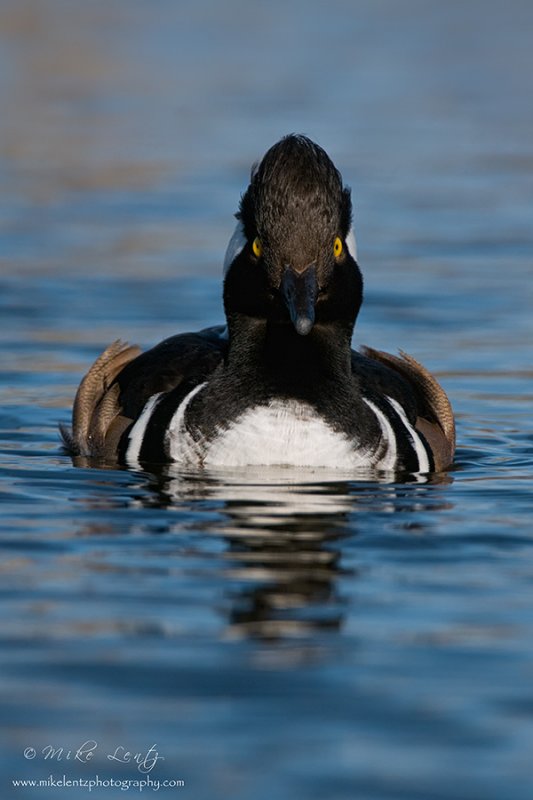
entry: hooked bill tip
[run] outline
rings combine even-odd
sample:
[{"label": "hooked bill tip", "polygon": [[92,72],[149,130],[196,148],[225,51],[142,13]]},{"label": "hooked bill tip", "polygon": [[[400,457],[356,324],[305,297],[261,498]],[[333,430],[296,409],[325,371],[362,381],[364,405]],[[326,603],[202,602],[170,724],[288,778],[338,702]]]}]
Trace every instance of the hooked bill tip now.
[{"label": "hooked bill tip", "polygon": [[304,336],[309,334],[314,324],[314,320],[306,316],[299,316],[294,323],[294,327],[298,334]]}]

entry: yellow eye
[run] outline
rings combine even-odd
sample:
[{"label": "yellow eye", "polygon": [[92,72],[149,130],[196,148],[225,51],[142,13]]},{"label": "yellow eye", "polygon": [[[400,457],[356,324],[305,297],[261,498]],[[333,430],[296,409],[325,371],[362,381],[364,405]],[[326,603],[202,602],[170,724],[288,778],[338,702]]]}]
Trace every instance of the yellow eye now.
[{"label": "yellow eye", "polygon": [[341,239],[338,237],[336,237],[334,243],[334,254],[335,258],[337,258],[342,254],[343,250],[343,245]]},{"label": "yellow eye", "polygon": [[262,254],[262,245],[260,239],[256,237],[253,242],[252,245],[252,249],[254,254],[256,258],[259,258]]}]

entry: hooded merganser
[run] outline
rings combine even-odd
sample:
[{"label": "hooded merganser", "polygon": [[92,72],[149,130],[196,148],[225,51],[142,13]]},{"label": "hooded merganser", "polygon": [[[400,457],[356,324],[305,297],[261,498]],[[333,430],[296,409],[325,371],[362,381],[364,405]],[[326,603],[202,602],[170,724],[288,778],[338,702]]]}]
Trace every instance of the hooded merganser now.
[{"label": "hooded merganser", "polygon": [[443,470],[452,463],[455,446],[454,418],[448,398],[434,377],[409,355],[395,356],[364,347],[360,353],[351,349],[351,338],[363,295],[362,277],[357,262],[350,191],[325,151],[303,135],[288,135],[275,144],[252,170],[250,183],[242,197],[235,230],[225,255],[223,296],[227,325],[171,337],[146,352],[118,341],[108,347],[81,382],[74,404],[72,430],[61,427],[65,444],[70,454],[137,467],[151,463],[174,462],[191,467],[273,465],[375,469],[424,473]]}]

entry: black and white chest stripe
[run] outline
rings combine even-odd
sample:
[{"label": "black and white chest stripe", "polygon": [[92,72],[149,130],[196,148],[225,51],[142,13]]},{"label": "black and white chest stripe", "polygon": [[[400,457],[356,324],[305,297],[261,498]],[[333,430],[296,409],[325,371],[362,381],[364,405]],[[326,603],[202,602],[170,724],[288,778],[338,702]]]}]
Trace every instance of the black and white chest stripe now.
[{"label": "black and white chest stripe", "polygon": [[387,452],[385,459],[386,466],[379,465],[383,469],[402,469],[410,473],[425,473],[433,471],[434,467],[433,457],[429,445],[425,439],[414,427],[408,419],[407,414],[398,401],[388,395],[370,398],[363,395],[362,400],[372,411],[376,417],[381,429],[381,441]]},{"label": "black and white chest stripe", "polygon": [[[264,451],[264,431],[259,427],[265,423],[272,424],[272,414],[278,414],[273,431],[282,438],[287,437],[281,463],[302,467],[302,458],[310,460],[309,466],[337,466],[341,468],[365,467],[387,471],[402,470],[412,473],[428,473],[434,469],[431,451],[424,437],[413,427],[401,405],[394,398],[387,396],[361,397],[377,420],[381,434],[378,441],[364,447],[340,433],[336,433],[323,421],[312,415],[304,424],[298,414],[288,420],[281,401],[275,401],[267,413],[265,406],[246,412],[246,428],[242,431],[247,437],[247,452],[239,452],[239,425],[244,423],[243,416],[220,430],[216,438],[210,439],[197,433],[193,435],[187,423],[187,411],[191,402],[207,384],[203,382],[177,395],[173,392],[153,395],[146,404],[140,416],[131,429],[125,447],[124,460],[129,467],[139,468],[142,463],[175,462],[184,466],[203,466],[207,463],[224,466],[242,466],[246,464],[269,464],[274,456]],[[302,439],[308,432],[302,425],[309,427],[317,437],[316,447],[309,456]],[[256,412],[255,428],[249,422]],[[237,434],[233,436],[227,436],[228,430]],[[278,430],[275,425],[285,426]]]}]

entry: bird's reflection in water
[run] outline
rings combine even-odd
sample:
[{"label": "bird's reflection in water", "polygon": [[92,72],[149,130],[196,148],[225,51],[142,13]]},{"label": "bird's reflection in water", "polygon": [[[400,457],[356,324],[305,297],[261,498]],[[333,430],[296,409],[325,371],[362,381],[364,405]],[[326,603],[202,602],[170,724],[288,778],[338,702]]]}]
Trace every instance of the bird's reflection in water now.
[{"label": "bird's reflection in water", "polygon": [[[346,610],[346,603],[339,589],[339,576],[349,574],[356,578],[356,568],[345,569],[341,564],[342,539],[357,536],[362,509],[370,507],[379,514],[415,511],[424,504],[425,485],[414,481],[405,484],[393,483],[391,475],[374,475],[355,482],[353,474],[329,473],[322,471],[267,468],[217,472],[193,473],[168,465],[150,480],[160,506],[187,508],[198,511],[200,529],[224,538],[228,546],[223,558],[222,576],[226,584],[224,610],[228,623],[226,635],[233,638],[250,637],[272,641],[306,637],[327,630],[340,629]],[[221,515],[221,522],[213,524],[212,518],[201,524],[201,508],[216,509]]]}]

